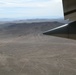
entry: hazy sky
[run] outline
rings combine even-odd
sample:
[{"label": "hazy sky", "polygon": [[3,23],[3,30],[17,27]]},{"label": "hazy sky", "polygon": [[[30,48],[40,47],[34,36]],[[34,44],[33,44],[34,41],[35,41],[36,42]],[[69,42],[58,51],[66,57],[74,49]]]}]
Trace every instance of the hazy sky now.
[{"label": "hazy sky", "polygon": [[34,18],[32,19],[39,18],[49,18],[47,19],[56,18],[63,18],[63,11],[62,4],[62,0],[1,0],[0,3],[0,18],[22,18],[29,19]]}]

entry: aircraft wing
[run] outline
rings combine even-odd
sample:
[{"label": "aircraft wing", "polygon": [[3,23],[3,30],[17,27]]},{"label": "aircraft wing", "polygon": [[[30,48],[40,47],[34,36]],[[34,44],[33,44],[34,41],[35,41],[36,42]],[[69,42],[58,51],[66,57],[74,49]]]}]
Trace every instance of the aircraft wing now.
[{"label": "aircraft wing", "polygon": [[68,19],[74,21],[76,20],[76,0],[63,0],[63,5],[64,11],[65,19]]},{"label": "aircraft wing", "polygon": [[43,33],[43,34],[57,36],[66,38],[75,39],[76,39],[76,0],[63,0],[63,4],[64,12],[65,19],[69,19],[71,22],[72,20],[72,22],[64,24],[64,25],[51,29],[44,32]]}]

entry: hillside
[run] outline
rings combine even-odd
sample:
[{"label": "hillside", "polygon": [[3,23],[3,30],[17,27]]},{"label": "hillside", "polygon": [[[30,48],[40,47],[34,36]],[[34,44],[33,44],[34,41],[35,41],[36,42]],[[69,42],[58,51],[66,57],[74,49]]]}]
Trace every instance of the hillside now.
[{"label": "hillside", "polygon": [[[10,37],[10,36],[14,37],[15,36],[22,36],[31,34],[34,35],[32,34],[36,35],[40,33],[40,34],[45,31],[52,28],[62,25],[62,23],[54,22],[38,22],[34,23],[7,23],[3,25],[4,26],[0,28],[0,34],[2,38],[2,35],[5,35]],[[4,36],[4,37],[5,37],[6,36]]]}]

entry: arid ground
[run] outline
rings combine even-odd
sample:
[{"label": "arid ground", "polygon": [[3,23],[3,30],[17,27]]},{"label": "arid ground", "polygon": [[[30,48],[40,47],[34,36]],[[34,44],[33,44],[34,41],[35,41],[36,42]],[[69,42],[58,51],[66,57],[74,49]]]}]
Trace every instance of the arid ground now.
[{"label": "arid ground", "polygon": [[[46,35],[43,35],[42,32],[40,32],[42,28],[42,31],[46,30],[47,27],[48,30],[47,26],[44,26],[44,25],[41,27],[40,28],[35,26],[35,29],[33,25],[33,27],[27,27],[27,26],[25,27],[14,25],[10,26],[9,26],[2,29],[1,27],[0,34],[0,75],[76,75],[76,40],[69,39],[65,38],[58,37]],[[26,33],[26,29],[27,31],[28,34],[24,33],[23,35],[24,29]],[[21,28],[22,28],[22,32],[19,32]],[[45,29],[43,29],[44,27]]]}]

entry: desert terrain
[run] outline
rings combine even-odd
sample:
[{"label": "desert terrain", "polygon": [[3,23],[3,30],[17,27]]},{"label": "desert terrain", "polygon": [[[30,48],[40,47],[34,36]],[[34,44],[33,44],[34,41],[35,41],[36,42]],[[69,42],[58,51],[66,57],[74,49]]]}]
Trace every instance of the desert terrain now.
[{"label": "desert terrain", "polygon": [[61,23],[55,22],[52,23],[48,22],[45,23],[43,22],[39,23],[27,23],[29,24],[23,23],[7,23],[7,25],[2,27],[1,25],[0,30],[0,75],[76,75],[76,40],[75,40],[64,38],[48,35],[43,35],[42,33],[46,30],[62,25]]}]

